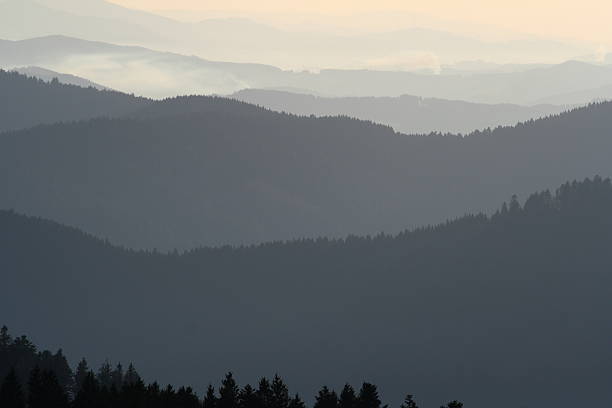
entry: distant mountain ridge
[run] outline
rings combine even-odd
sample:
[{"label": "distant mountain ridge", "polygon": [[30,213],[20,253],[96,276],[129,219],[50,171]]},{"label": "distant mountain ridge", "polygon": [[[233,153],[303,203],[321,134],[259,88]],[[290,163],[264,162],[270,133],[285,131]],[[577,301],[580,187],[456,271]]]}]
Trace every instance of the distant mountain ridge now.
[{"label": "distant mountain ridge", "polygon": [[361,97],[329,98],[310,95],[270,90],[246,89],[233,94],[229,97],[278,111],[301,115],[329,116],[344,115],[364,120],[369,120],[393,127],[396,131],[408,134],[416,134],[436,132],[466,134],[478,129],[493,128],[500,126],[516,125],[516,123],[560,113],[571,107],[548,105],[540,105],[529,107],[508,104],[490,105],[404,95],[397,97]]},{"label": "distant mountain ridge", "polygon": [[536,38],[520,39],[501,42],[484,41],[476,36],[469,36],[432,29],[410,26],[399,30],[353,35],[340,35],[313,30],[304,32],[283,30],[244,19],[211,19],[196,23],[185,23],[138,10],[133,10],[101,0],[0,0],[0,38],[17,40],[50,35],[65,35],[89,40],[111,42],[126,45],[136,45],[194,55],[212,60],[262,63],[301,70],[305,68],[320,69],[325,67],[342,68],[426,71],[436,72],[439,64],[449,64],[459,60],[488,58],[497,63],[538,62],[553,63],[592,53],[592,47]]},{"label": "distant mountain ridge", "polygon": [[[399,96],[404,94],[488,104],[509,103],[524,105],[536,104],[543,100],[555,105],[555,95],[569,95],[576,94],[574,98],[563,97],[560,104],[579,104],[591,102],[594,97],[598,99],[610,97],[607,87],[612,84],[612,66],[596,65],[573,61],[516,72],[435,75],[396,71],[348,70],[323,70],[316,72],[282,70],[271,65],[220,62],[172,53],[154,51],[146,48],[87,41],[61,36],[50,36],[20,41],[0,41],[0,66],[6,69],[31,65],[79,76],[121,91],[156,98],[172,97],[182,94],[230,94],[246,88],[302,89],[310,93],[332,96]],[[581,91],[600,88],[600,93],[583,95]]]}]

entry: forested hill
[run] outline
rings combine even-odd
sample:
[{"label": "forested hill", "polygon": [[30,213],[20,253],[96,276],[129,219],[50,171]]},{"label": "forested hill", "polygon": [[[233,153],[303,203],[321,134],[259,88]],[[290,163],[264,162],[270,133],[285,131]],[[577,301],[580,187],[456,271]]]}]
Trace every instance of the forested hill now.
[{"label": "forested hill", "polygon": [[492,211],[510,190],[523,197],[532,191],[556,186],[566,180],[594,175],[612,176],[612,103],[593,105],[555,116],[514,126],[473,133],[465,137],[435,134],[419,136],[400,135],[388,127],[344,117],[302,117],[274,112],[241,102],[221,98],[193,96],[151,103],[120,119],[95,119],[84,122],[53,125],[4,134],[0,138],[0,208],[12,208],[27,214],[35,214],[84,229],[96,235],[135,248],[185,249],[200,245],[238,244],[317,236],[338,237],[351,234],[397,233],[401,227],[435,223],[470,212]]},{"label": "forested hill", "polygon": [[263,373],[282,372],[296,391],[317,389],[324,382],[338,387],[345,381],[375,380],[391,401],[400,401],[408,386],[427,405],[458,397],[471,407],[562,406],[607,406],[612,400],[608,379],[612,354],[609,344],[612,328],[609,317],[612,258],[612,186],[609,180],[596,179],[565,184],[554,193],[543,192],[530,196],[523,205],[513,199],[490,218],[483,215],[466,216],[444,224],[390,236],[305,240],[237,248],[199,249],[180,255],[128,251],[51,222],[7,212],[0,213],[0,281],[12,283],[0,299],[0,309],[13,311],[3,317],[8,325],[22,332],[27,324],[34,337],[48,344],[61,344],[77,356],[88,355],[96,363],[112,355],[114,359],[139,361],[140,369],[162,382],[189,383],[196,377],[205,383],[231,368],[246,382],[254,382]]},{"label": "forested hill", "polygon": [[113,91],[102,91],[92,88],[84,88],[79,86],[63,84],[58,81],[52,81],[48,82],[14,72],[7,72],[0,69],[0,132],[9,130],[26,128],[41,124],[88,119],[101,116],[112,116],[123,115],[149,103],[149,100]]}]

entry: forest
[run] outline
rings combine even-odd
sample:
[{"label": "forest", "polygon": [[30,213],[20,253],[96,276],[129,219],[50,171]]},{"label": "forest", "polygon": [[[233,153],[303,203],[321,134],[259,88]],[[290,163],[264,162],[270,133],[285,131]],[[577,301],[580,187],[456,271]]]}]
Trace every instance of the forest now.
[{"label": "forest", "polygon": [[[263,373],[283,373],[302,395],[326,382],[337,389],[339,377],[355,385],[369,377],[366,367],[375,366],[381,374],[370,382],[385,382],[389,401],[396,401],[410,390],[427,406],[456,398],[468,404],[483,404],[512,385],[517,392],[499,404],[510,407],[525,398],[538,402],[577,402],[607,396],[605,365],[600,364],[611,354],[607,342],[612,330],[608,320],[611,255],[607,245],[612,239],[612,183],[607,179],[597,177],[563,184],[557,190],[538,192],[521,201],[513,196],[492,215],[473,214],[428,227],[410,229],[396,235],[350,236],[342,239],[316,238],[242,246],[205,247],[179,252],[139,251],[123,248],[57,223],[8,211],[0,212],[0,278],[11,281],[11,289],[0,298],[0,310],[19,310],[19,317],[5,323],[25,331],[24,322],[31,324],[36,334],[56,343],[101,365],[110,354],[120,361],[134,361],[145,372],[162,383],[183,384],[205,376],[210,381],[230,368],[251,384]],[[542,380],[536,383],[524,381],[525,371]],[[313,372],[326,366],[320,377],[306,374],[299,366]],[[398,376],[391,368],[399,366],[411,367]],[[492,361],[504,370],[490,375]],[[180,348],[167,347],[180,337]],[[149,358],[163,352],[164,359]]]},{"label": "forest", "polygon": [[[76,227],[120,245],[138,249],[183,250],[199,246],[238,245],[323,236],[335,239],[349,235],[396,234],[405,228],[441,223],[469,212],[491,213],[512,193],[524,198],[534,191],[554,188],[567,180],[612,174],[612,146],[608,131],[612,114],[612,103],[599,103],[557,115],[512,126],[475,131],[467,135],[404,135],[387,126],[345,117],[314,117],[283,114],[238,101],[213,96],[187,96],[158,101],[142,101],[126,95],[66,86],[70,95],[55,98],[58,111],[65,102],[89,107],[92,94],[106,112],[128,105],[126,112],[79,121],[75,119],[0,134],[0,208],[13,209]],[[28,83],[6,88],[12,92],[0,96],[9,108],[21,111],[32,127],[37,117],[33,109],[31,114],[18,97],[32,87],[28,101],[48,101],[39,106],[49,106],[48,92],[59,92],[63,85],[40,84],[9,76],[8,83]],[[5,124],[20,116],[8,114]]]},{"label": "forest", "polygon": [[[211,383],[200,399],[191,387],[181,387],[176,389],[171,385],[162,387],[156,382],[146,385],[131,363],[125,371],[120,362],[114,367],[107,361],[101,365],[97,371],[91,370],[84,357],[73,372],[61,350],[53,353],[47,350],[41,351],[25,336],[12,337],[4,325],[0,331],[0,407],[5,408],[213,408],[306,408],[306,404],[298,394],[290,395],[289,388],[278,374],[272,380],[262,377],[255,387],[248,384],[240,388],[231,372],[226,374],[217,390]],[[339,393],[326,386],[322,387],[314,399],[313,408],[386,408],[382,404],[376,385],[364,382],[358,390],[347,383]],[[413,396],[408,394],[400,408],[418,408]],[[457,401],[453,401],[440,408],[462,408],[463,404]]]}]

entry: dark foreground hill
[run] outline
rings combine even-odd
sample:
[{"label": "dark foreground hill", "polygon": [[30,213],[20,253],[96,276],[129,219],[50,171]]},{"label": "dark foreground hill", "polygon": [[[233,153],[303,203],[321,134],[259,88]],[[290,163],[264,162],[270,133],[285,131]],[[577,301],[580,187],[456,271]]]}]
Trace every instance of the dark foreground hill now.
[{"label": "dark foreground hill", "polygon": [[239,248],[199,249],[180,255],[126,251],[62,225],[5,211],[0,214],[0,279],[4,284],[0,304],[3,320],[18,332],[29,329],[34,339],[53,347],[61,345],[77,356],[88,355],[96,365],[106,358],[137,363],[141,371],[162,382],[193,384],[195,378],[203,385],[230,369],[240,374],[242,382],[255,382],[258,376],[282,372],[293,389],[304,394],[325,384],[338,388],[347,380],[353,384],[365,379],[377,383],[391,405],[398,404],[407,390],[419,396],[425,406],[458,397],[471,407],[609,406],[612,402],[609,374],[612,360],[610,311],[612,275],[612,186],[609,180],[596,179],[564,185],[554,195],[547,192],[532,195],[522,207],[515,199],[490,218],[483,215],[468,216],[437,226],[389,236],[304,240]]},{"label": "dark foreground hill", "polygon": [[117,243],[139,248],[184,249],[199,245],[248,243],[305,237],[396,232],[402,227],[441,222],[469,211],[490,211],[505,199],[509,190],[523,197],[529,192],[558,185],[565,180],[597,174],[612,176],[612,103],[601,103],[556,116],[511,127],[473,133],[465,137],[438,134],[411,136],[397,133],[388,127],[343,117],[301,117],[273,112],[237,101],[210,97],[184,97],[148,104],[123,119],[96,119],[84,122],[51,125],[0,135],[0,208],[14,209],[79,227]]}]

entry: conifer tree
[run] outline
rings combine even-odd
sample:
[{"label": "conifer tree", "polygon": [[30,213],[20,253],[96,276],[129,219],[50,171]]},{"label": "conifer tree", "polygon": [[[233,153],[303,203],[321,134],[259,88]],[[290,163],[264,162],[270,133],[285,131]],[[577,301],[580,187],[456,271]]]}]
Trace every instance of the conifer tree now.
[{"label": "conifer tree", "polygon": [[44,408],[44,394],[42,380],[42,376],[40,368],[37,365],[32,371],[29,378],[28,383],[28,397],[27,402],[28,408]]},{"label": "conifer tree", "polygon": [[339,402],[338,404],[339,408],[356,408],[357,398],[354,388],[349,384],[345,384],[339,398]]},{"label": "conifer tree", "polygon": [[360,390],[359,395],[357,401],[357,408],[380,408],[381,403],[377,389],[376,385],[370,383],[364,382]]},{"label": "conifer tree", "polygon": [[98,370],[97,379],[100,387],[110,389],[112,382],[112,369],[110,364],[107,359]]},{"label": "conifer tree", "polygon": [[4,350],[8,348],[10,346],[12,342],[12,338],[9,333],[8,330],[7,326],[4,325],[0,330],[0,350]]},{"label": "conifer tree", "polygon": [[290,399],[289,406],[289,408],[306,408],[306,405],[298,394],[294,394],[296,395],[294,397]]},{"label": "conifer tree", "polygon": [[85,377],[77,394],[73,402],[73,408],[96,408],[100,407],[100,390],[99,385],[93,372],[90,371]]},{"label": "conifer tree", "polygon": [[273,379],[272,384],[272,399],[271,408],[288,408],[289,402],[289,392],[287,386],[278,374],[276,374]]},{"label": "conifer tree", "polygon": [[239,408],[258,408],[258,400],[256,392],[252,386],[247,384],[239,393]]},{"label": "conifer tree", "polygon": [[111,384],[118,390],[120,390],[123,384],[124,380],[124,376],[123,369],[121,363],[118,363],[116,367],[111,373]]},{"label": "conifer tree", "polygon": [[141,382],[141,378],[137,371],[132,363],[130,363],[126,372],[124,376],[124,384],[131,385]]},{"label": "conifer tree", "polygon": [[324,386],[319,392],[317,396],[315,401],[314,408],[337,408],[338,402],[337,394],[326,386]]},{"label": "conifer tree", "polygon": [[215,389],[210,383],[207,388],[206,394],[203,401],[203,408],[217,408],[217,400],[218,400],[215,394]]},{"label": "conifer tree", "polygon": [[400,408],[418,408],[418,407],[414,399],[413,395],[409,394],[405,397],[404,403],[403,403]]},{"label": "conifer tree", "polygon": [[43,398],[44,403],[43,407],[48,408],[69,408],[69,403],[68,396],[63,386],[59,382],[54,372],[50,371],[43,371],[41,377],[43,394]]},{"label": "conifer tree", "polygon": [[11,369],[9,373],[5,378],[0,387],[0,407],[5,408],[25,408],[25,400],[23,391],[14,369]]},{"label": "conifer tree", "polygon": [[74,383],[73,394],[76,396],[80,390],[86,378],[90,372],[86,359],[82,358],[78,364],[74,376]]},{"label": "conifer tree", "polygon": [[273,392],[270,383],[266,377],[262,377],[259,382],[257,393],[258,403],[260,408],[270,408],[273,398]]},{"label": "conifer tree", "polygon": [[226,376],[221,385],[219,389],[219,397],[218,401],[217,408],[238,408],[238,401],[239,389],[235,381],[231,372],[229,372]]}]

